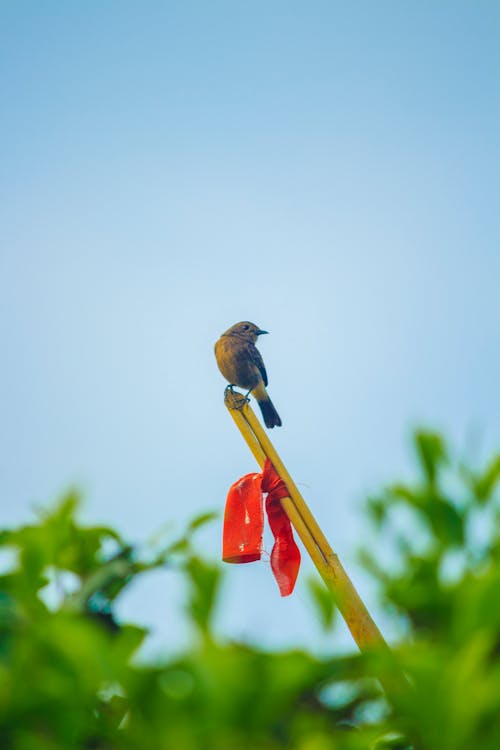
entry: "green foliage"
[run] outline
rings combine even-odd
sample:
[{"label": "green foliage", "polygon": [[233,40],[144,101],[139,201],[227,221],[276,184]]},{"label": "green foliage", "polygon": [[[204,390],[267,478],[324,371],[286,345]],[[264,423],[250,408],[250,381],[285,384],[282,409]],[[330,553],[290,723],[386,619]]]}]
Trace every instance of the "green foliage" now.
[{"label": "green foliage", "polygon": [[186,560],[185,567],[190,585],[190,594],[186,609],[191,619],[203,634],[209,635],[211,621],[219,586],[221,575],[220,567],[208,563],[195,556],[191,556]]},{"label": "green foliage", "polygon": [[[395,725],[414,742],[415,747],[465,750],[473,747],[498,748],[500,741],[500,562],[499,503],[500,457],[496,456],[482,473],[451,466],[442,439],[437,435],[418,433],[415,442],[421,477],[411,486],[399,484],[391,487],[380,497],[369,503],[377,532],[397,553],[397,561],[383,568],[376,559],[376,550],[363,558],[379,581],[385,601],[406,620],[408,636],[395,653],[413,689],[393,696]],[[401,525],[401,512],[408,513],[409,524]]]},{"label": "green foliage", "polygon": [[[152,549],[135,549],[109,527],[83,527],[77,520],[79,498],[73,492],[32,525],[0,532],[3,567],[0,577],[0,747],[4,750],[130,750],[182,748],[188,750],[279,750],[356,750],[393,748],[423,750],[492,750],[500,745],[500,569],[499,508],[500,455],[481,472],[456,464],[442,437],[421,431],[414,439],[419,471],[416,482],[394,484],[367,504],[377,540],[363,559],[379,585],[381,600],[404,627],[404,638],[389,652],[319,659],[305,652],[270,653],[241,644],[220,643],[211,628],[221,582],[221,567],[195,556],[190,537],[214,516],[206,513],[191,522],[184,534]],[[186,613],[194,626],[188,651],[158,664],[138,659],[138,650],[148,634],[140,627],[117,621],[115,606],[126,587],[149,571],[167,566],[187,579]],[[309,583],[310,592],[324,627],[331,627],[336,607],[319,579]]]},{"label": "green foliage", "polygon": [[308,589],[312,602],[315,607],[322,626],[325,631],[331,630],[335,622],[336,606],[330,591],[317,576],[311,578],[307,581]]}]

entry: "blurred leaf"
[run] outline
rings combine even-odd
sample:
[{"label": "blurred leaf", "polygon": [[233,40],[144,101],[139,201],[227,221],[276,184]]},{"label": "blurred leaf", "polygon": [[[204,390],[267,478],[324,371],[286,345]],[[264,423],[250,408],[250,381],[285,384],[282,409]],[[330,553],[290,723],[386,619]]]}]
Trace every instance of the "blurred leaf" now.
[{"label": "blurred leaf", "polygon": [[387,516],[387,504],[384,498],[378,498],[374,497],[367,500],[366,506],[369,513],[373,522],[377,526],[381,526],[385,520]]},{"label": "blurred leaf", "polygon": [[212,511],[214,512],[209,512],[203,513],[199,515],[192,519],[187,528],[187,532],[192,532],[212,521],[218,519],[220,515],[218,512]]},{"label": "blurred leaf", "polygon": [[445,446],[441,437],[435,433],[424,431],[418,431],[415,435],[415,444],[417,455],[424,473],[429,483],[433,484],[436,480],[438,472],[441,467],[447,460],[447,455]]},{"label": "blurred leaf", "polygon": [[331,629],[335,622],[336,606],[332,592],[326,586],[324,582],[316,577],[310,577],[307,581],[308,590],[321,622],[323,628],[326,632]]},{"label": "blurred leaf", "polygon": [[441,546],[460,546],[464,541],[464,519],[462,514],[454,505],[444,498],[432,493],[427,496],[425,505],[421,508],[421,517],[427,521],[433,531],[436,542]]},{"label": "blurred leaf", "polygon": [[489,500],[495,489],[500,479],[500,454],[495,456],[488,466],[483,474],[478,476],[474,476],[473,483],[473,489],[478,500],[483,503]]},{"label": "blurred leaf", "polygon": [[203,633],[208,634],[221,578],[221,570],[220,566],[213,565],[206,562],[197,557],[190,557],[185,565],[185,569],[189,577],[190,586],[189,597],[187,605],[187,610],[190,616],[193,621]]}]

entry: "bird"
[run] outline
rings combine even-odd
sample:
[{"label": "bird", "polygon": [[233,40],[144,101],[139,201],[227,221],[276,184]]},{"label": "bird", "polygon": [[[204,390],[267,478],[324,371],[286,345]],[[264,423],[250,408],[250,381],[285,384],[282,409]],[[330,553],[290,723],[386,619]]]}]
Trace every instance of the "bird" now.
[{"label": "bird", "polygon": [[249,321],[242,321],[234,325],[222,334],[215,344],[215,355],[219,369],[231,386],[237,386],[246,390],[254,395],[260,408],[266,427],[271,428],[282,425],[281,420],[266,390],[268,380],[266,371],[262,357],[255,345],[259,336],[268,333]]}]

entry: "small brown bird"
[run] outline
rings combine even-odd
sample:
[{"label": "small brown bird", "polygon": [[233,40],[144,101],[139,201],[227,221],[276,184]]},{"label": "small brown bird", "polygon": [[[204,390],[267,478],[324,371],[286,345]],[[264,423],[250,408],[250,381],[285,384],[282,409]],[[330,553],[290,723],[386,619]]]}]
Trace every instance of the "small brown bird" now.
[{"label": "small brown bird", "polygon": [[266,370],[261,355],[255,345],[259,335],[269,333],[250,322],[244,321],[236,324],[223,333],[215,345],[215,354],[218,366],[221,372],[231,385],[235,385],[246,390],[254,395],[260,407],[265,424],[269,428],[281,426],[282,422],[267,393],[266,388],[268,382]]}]

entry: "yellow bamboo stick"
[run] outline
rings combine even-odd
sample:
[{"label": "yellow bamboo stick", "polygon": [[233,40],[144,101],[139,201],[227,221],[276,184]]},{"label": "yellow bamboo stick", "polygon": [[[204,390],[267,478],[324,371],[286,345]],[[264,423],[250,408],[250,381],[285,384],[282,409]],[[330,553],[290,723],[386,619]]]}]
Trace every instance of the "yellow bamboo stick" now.
[{"label": "yellow bamboo stick", "polygon": [[282,505],[324,581],[332,593],[339,609],[356,643],[362,652],[377,646],[386,646],[382,635],[330,545],[252,409],[243,395],[226,388],[225,404],[260,466],[264,465],[266,455],[289,490],[290,496],[282,499]]},{"label": "yellow bamboo stick", "polygon": [[260,467],[264,466],[266,456],[258,440],[249,425],[243,414],[242,409],[246,402],[245,398],[242,394],[226,389],[225,396],[225,402],[230,414],[237,426]]}]

